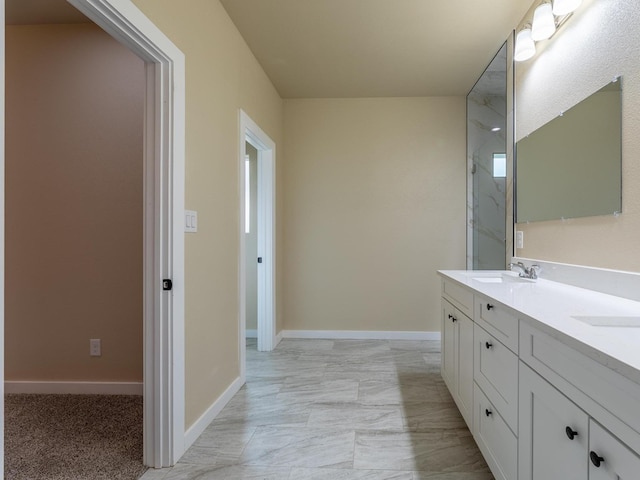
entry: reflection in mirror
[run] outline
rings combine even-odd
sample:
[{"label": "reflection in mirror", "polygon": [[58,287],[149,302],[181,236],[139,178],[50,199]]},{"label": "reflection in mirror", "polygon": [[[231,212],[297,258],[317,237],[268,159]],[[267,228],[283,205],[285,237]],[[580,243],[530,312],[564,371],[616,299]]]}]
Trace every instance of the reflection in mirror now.
[{"label": "reflection in mirror", "polygon": [[506,248],[505,242],[506,232],[506,167],[507,85],[507,44],[505,43],[467,96],[467,154],[470,174],[469,179],[468,206],[469,210],[468,239],[471,247],[468,252],[468,267],[476,270],[483,269],[500,270],[505,269]]},{"label": "reflection in mirror", "polygon": [[518,223],[613,214],[621,211],[621,80],[611,83],[521,140],[517,144],[516,175],[516,215]]}]

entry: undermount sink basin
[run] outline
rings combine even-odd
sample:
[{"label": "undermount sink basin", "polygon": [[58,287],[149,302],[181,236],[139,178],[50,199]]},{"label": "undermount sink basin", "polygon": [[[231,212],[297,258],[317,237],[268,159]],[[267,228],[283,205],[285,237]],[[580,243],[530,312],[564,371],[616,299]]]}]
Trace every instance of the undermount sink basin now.
[{"label": "undermount sink basin", "polygon": [[473,280],[483,283],[531,283],[535,280],[505,273],[499,274],[473,277]]},{"label": "undermount sink basin", "polygon": [[640,316],[588,316],[578,315],[576,316],[572,316],[572,318],[596,327],[640,327]]}]

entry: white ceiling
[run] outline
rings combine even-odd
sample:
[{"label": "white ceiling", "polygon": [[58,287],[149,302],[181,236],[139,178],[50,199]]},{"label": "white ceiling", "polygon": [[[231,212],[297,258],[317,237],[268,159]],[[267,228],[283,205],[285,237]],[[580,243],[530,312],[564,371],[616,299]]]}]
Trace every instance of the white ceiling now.
[{"label": "white ceiling", "polygon": [[[368,97],[465,95],[473,86],[511,31],[520,21],[534,0],[220,0],[261,65],[283,98]],[[6,0],[6,24],[81,23],[89,20],[64,0]]]},{"label": "white ceiling", "polygon": [[466,95],[510,33],[525,15],[534,0],[220,0],[226,10],[280,94],[283,98]]}]

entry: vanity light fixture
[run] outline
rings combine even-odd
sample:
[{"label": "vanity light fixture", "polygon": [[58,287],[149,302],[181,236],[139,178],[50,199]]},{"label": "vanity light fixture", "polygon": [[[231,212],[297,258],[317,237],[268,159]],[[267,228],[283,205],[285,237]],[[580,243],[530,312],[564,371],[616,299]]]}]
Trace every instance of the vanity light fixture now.
[{"label": "vanity light fixture", "polygon": [[533,57],[536,52],[535,42],[551,38],[559,27],[566,22],[571,15],[581,4],[583,0],[553,0],[553,4],[546,0],[537,7],[534,11],[533,21],[532,25],[528,24],[517,34],[514,55],[514,60],[518,62],[524,61]]},{"label": "vanity light fixture", "polygon": [[527,26],[517,34],[514,55],[514,60],[519,62],[527,60],[533,57],[536,52],[535,43],[532,37],[532,30],[528,24]]},{"label": "vanity light fixture", "polygon": [[533,19],[531,36],[534,41],[539,41],[548,39],[556,32],[556,25],[551,3],[543,3],[535,9]]},{"label": "vanity light fixture", "polygon": [[563,16],[573,12],[582,4],[582,0],[554,0],[553,5],[553,14],[556,16]]}]

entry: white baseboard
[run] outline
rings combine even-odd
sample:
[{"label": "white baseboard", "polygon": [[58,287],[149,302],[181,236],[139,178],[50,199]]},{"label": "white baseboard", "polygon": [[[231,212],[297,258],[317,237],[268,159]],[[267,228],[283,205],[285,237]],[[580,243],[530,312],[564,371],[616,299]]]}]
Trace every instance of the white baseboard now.
[{"label": "white baseboard", "polygon": [[411,331],[346,331],[340,330],[336,331],[326,330],[284,330],[279,334],[284,338],[313,339],[369,339],[392,340],[433,340],[440,341],[441,337],[441,332]]},{"label": "white baseboard", "polygon": [[244,382],[239,376],[212,405],[199,417],[193,425],[189,427],[185,433],[184,444],[185,451],[192,445],[227,404],[240,389],[243,386]]},{"label": "white baseboard", "polygon": [[275,349],[282,340],[284,338],[283,336],[283,332],[285,331],[280,331],[276,336],[275,340],[274,349]]},{"label": "white baseboard", "polygon": [[246,329],[245,332],[245,338],[250,338],[252,339],[257,338],[257,329]]},{"label": "white baseboard", "polygon": [[141,382],[69,382],[47,381],[4,381],[5,394],[87,394],[110,395],[143,395],[143,388],[144,384]]}]

